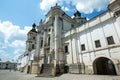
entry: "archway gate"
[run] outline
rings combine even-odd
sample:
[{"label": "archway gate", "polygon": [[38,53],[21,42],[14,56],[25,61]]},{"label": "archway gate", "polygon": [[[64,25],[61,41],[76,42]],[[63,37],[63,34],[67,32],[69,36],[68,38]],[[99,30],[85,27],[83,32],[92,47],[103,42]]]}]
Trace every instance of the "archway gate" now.
[{"label": "archway gate", "polygon": [[116,72],[115,67],[112,61],[112,60],[109,59],[105,57],[100,57],[94,60],[96,61],[93,62],[93,66],[94,74],[103,75],[116,75]]}]

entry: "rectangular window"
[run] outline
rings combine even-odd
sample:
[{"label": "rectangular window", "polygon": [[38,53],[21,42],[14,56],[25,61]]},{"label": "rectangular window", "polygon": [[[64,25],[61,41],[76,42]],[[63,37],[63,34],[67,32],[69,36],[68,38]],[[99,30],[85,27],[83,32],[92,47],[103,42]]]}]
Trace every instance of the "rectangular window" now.
[{"label": "rectangular window", "polygon": [[74,28],[74,26],[75,25],[71,24],[71,28]]},{"label": "rectangular window", "polygon": [[68,45],[66,45],[65,48],[65,53],[68,53]]},{"label": "rectangular window", "polygon": [[50,46],[50,36],[48,39],[48,46]]},{"label": "rectangular window", "polygon": [[108,45],[115,44],[114,40],[112,36],[111,36],[107,37],[107,39]]},{"label": "rectangular window", "polygon": [[85,44],[82,44],[81,46],[81,50],[84,51],[85,49]]},{"label": "rectangular window", "polygon": [[33,43],[32,45],[32,49],[34,49],[35,48]]},{"label": "rectangular window", "polygon": [[100,40],[96,40],[95,42],[95,46],[96,48],[101,47]]},{"label": "rectangular window", "polygon": [[41,48],[43,45],[43,40],[41,40]]}]

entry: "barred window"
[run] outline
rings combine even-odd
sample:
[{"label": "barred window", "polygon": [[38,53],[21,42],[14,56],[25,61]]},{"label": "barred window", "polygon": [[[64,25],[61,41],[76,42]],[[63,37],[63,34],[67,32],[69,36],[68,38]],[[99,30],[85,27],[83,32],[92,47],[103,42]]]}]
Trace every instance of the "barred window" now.
[{"label": "barred window", "polygon": [[84,51],[85,51],[85,44],[82,44],[81,46],[81,50]]},{"label": "barred window", "polygon": [[95,42],[95,46],[96,48],[101,47],[101,45],[100,40],[96,40]]},{"label": "barred window", "polygon": [[107,39],[108,45],[115,44],[113,37],[114,36],[111,36],[107,37]]}]

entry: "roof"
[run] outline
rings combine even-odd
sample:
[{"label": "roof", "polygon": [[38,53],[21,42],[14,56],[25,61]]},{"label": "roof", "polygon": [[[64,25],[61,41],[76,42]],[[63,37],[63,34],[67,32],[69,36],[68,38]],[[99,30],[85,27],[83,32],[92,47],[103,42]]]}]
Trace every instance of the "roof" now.
[{"label": "roof", "polygon": [[5,63],[12,63],[10,61],[6,61]]}]

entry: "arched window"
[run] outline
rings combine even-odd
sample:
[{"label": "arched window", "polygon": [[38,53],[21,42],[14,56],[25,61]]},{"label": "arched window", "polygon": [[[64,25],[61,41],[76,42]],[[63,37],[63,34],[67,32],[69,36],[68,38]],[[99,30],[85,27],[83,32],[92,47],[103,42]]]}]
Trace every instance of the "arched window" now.
[{"label": "arched window", "polygon": [[68,53],[68,45],[65,45],[65,53]]}]

